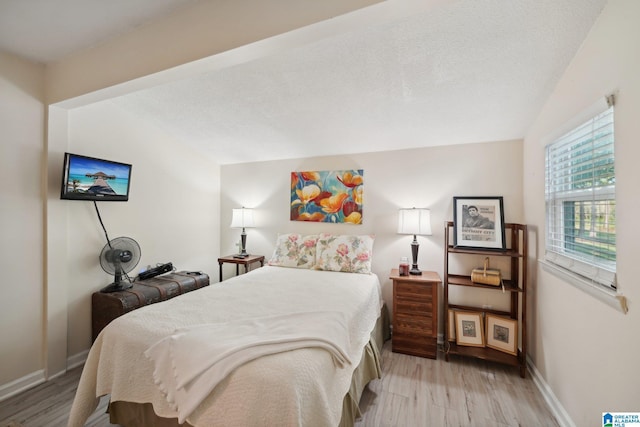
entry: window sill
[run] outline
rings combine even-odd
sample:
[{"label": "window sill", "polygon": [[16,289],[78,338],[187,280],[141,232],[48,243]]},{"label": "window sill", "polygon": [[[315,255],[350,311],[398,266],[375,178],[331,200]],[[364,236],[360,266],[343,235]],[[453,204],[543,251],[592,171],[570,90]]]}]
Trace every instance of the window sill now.
[{"label": "window sill", "polygon": [[615,309],[625,314],[628,310],[625,296],[612,290],[608,290],[598,285],[596,285],[576,274],[554,264],[544,260],[539,260],[543,270],[567,282],[577,288],[601,301]]}]

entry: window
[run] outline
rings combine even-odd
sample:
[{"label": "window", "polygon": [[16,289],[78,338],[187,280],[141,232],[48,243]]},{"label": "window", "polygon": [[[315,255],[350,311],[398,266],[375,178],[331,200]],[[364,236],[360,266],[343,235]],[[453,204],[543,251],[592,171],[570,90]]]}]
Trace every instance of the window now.
[{"label": "window", "polygon": [[614,149],[614,112],[612,106],[605,111],[595,116],[556,140],[546,147],[546,183],[545,190],[547,227],[545,260],[576,275],[596,286],[603,286],[608,289],[616,289],[616,215]]}]

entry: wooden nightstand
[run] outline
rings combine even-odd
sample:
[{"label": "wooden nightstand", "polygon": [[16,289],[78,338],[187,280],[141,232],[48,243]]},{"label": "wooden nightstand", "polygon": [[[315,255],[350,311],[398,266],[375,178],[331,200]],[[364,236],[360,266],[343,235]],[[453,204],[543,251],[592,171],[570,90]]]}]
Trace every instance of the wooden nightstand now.
[{"label": "wooden nightstand", "polygon": [[393,314],[392,351],[407,354],[435,359],[437,358],[438,304],[438,288],[441,280],[437,272],[424,271],[419,275],[400,276],[397,269],[392,269],[390,278],[393,282]]},{"label": "wooden nightstand", "polygon": [[259,262],[261,267],[264,266],[264,256],[260,255],[249,255],[244,258],[236,258],[232,255],[228,255],[223,257],[218,258],[219,268],[219,278],[220,282],[223,281],[223,263],[231,263],[236,264],[236,277],[239,273],[239,266],[244,264],[245,273],[248,272],[250,264]]}]

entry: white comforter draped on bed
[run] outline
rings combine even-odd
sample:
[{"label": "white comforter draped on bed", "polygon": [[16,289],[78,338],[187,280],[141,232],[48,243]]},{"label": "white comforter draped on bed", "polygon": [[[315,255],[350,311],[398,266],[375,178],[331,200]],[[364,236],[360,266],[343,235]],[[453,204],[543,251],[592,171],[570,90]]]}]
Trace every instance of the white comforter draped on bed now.
[{"label": "white comforter draped on bed", "polygon": [[343,367],[351,362],[346,352],[349,345],[349,335],[344,313],[335,311],[323,311],[321,312],[305,312],[194,326],[179,329],[176,333],[161,340],[148,349],[144,354],[154,362],[154,379],[178,414],[178,421],[182,424],[195,409],[224,378],[240,366],[252,360],[268,355],[304,348],[322,348],[329,351],[338,367]]},{"label": "white comforter draped on bed", "polygon": [[[177,328],[307,311],[339,311],[345,314],[349,338],[347,353],[350,360],[359,361],[381,309],[379,282],[376,275],[330,272],[265,266],[249,273],[159,304],[144,307],[115,320],[99,335],[88,356],[70,416],[69,426],[81,426],[97,406],[97,396],[111,394],[111,401],[150,402],[159,416],[173,418],[178,416],[153,380],[154,364],[142,354],[156,342],[174,333]],[[355,365],[337,366],[329,352],[316,348],[306,348],[262,357],[244,364],[226,377],[186,420],[194,426],[243,426],[266,425],[310,426],[336,426],[340,421],[343,398],[348,389]]]}]

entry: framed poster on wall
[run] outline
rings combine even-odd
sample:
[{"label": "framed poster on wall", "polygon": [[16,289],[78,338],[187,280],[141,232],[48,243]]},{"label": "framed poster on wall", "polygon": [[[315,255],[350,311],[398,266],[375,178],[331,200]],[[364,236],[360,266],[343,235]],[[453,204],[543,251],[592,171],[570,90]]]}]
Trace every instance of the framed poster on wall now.
[{"label": "framed poster on wall", "polygon": [[504,219],[503,197],[453,197],[454,229],[454,246],[460,248],[486,249],[504,251],[506,246]]}]

